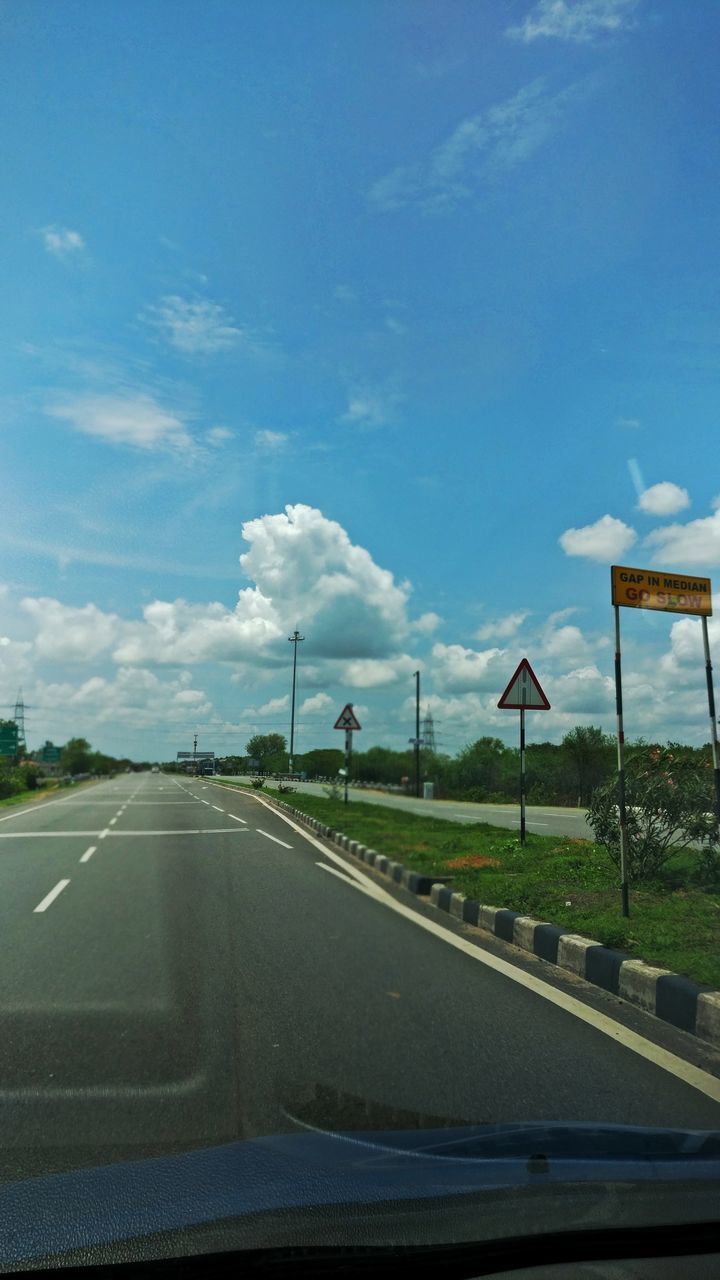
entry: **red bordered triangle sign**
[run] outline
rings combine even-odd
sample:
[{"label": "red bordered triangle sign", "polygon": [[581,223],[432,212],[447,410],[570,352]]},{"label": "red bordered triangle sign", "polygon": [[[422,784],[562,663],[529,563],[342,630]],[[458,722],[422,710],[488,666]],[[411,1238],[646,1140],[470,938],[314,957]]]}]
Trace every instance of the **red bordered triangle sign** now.
[{"label": "red bordered triangle sign", "polygon": [[498,703],[499,709],[542,710],[550,710],[550,704],[542,688],[527,659],[522,659]]},{"label": "red bordered triangle sign", "polygon": [[341,712],[334,726],[334,729],[360,731],[361,726],[355,715],[352,704],[347,704]]}]

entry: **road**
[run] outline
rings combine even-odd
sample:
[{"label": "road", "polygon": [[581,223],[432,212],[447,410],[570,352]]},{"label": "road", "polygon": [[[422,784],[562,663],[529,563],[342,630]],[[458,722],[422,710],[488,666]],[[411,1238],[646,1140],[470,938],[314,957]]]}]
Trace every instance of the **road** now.
[{"label": "road", "polygon": [[[364,1116],[364,1127],[401,1126],[410,1114],[477,1123],[546,1119],[720,1128],[720,1081],[690,1067],[663,1069],[658,1044],[687,1057],[690,1039],[637,1011],[626,1011],[626,1023],[642,1033],[647,1051],[632,1051],[619,1022],[609,1034],[580,981],[552,973],[495,940],[471,947],[466,926],[441,927],[428,906],[417,909],[250,795],[197,779],[129,774],[0,818],[0,901],[3,963],[0,967],[0,1176],[5,1177],[209,1145],[292,1129],[298,1116],[338,1129]],[[517,957],[519,966],[510,978],[497,957]],[[594,996],[606,1013],[619,1002]]]},{"label": "road", "polygon": [[[427,800],[380,791],[350,788],[350,795],[353,800],[364,801],[458,822],[486,822],[493,825],[514,830],[519,830],[519,805],[496,805],[444,800]],[[585,809],[547,806],[526,806],[526,823],[529,831],[539,834],[557,834],[576,838],[593,839],[593,833],[587,821]],[[320,795],[326,795],[326,785],[308,782],[292,783],[299,791]],[[225,779],[235,783],[250,784],[250,776]]]}]

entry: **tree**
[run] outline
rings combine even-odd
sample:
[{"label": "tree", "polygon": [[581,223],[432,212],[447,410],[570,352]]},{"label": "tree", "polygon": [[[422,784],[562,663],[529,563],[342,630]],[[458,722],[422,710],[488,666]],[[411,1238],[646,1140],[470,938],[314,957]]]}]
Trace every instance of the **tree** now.
[{"label": "tree", "polygon": [[83,738],[71,738],[61,750],[61,764],[66,773],[73,776],[82,773],[90,772],[92,765],[92,756],[90,744]]},{"label": "tree", "polygon": [[[689,755],[679,756],[671,749],[658,746],[635,753],[626,764],[625,782],[628,840],[628,876],[631,881],[649,879],[675,854],[690,847],[698,849],[706,868],[713,868],[717,861],[718,833],[717,820],[713,812],[713,779],[710,761],[700,766]],[[612,778],[595,789],[588,812],[588,820],[593,829],[596,841],[603,846],[616,866],[620,866],[620,824],[616,781]]]},{"label": "tree", "polygon": [[562,739],[562,745],[575,781],[577,795],[581,806],[588,801],[593,790],[600,784],[608,779],[613,767],[614,743],[612,738],[596,726],[577,726]]},{"label": "tree", "polygon": [[270,772],[283,771],[287,766],[287,762],[283,763],[280,758],[287,752],[287,741],[283,735],[276,733],[263,735],[257,734],[248,741],[246,750],[250,761],[257,761],[257,767],[264,772]]}]

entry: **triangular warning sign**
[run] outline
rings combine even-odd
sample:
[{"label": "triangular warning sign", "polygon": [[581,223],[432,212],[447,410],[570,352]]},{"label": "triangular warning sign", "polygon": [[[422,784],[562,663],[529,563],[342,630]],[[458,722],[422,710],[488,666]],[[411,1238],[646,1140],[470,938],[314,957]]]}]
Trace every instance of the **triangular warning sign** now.
[{"label": "triangular warning sign", "polygon": [[522,659],[498,703],[499,709],[521,709],[550,710],[550,704],[544,692],[527,659]]},{"label": "triangular warning sign", "polygon": [[361,730],[361,726],[354,713],[352,704],[346,704],[339,716],[334,726],[335,729],[353,730],[357,731]]}]

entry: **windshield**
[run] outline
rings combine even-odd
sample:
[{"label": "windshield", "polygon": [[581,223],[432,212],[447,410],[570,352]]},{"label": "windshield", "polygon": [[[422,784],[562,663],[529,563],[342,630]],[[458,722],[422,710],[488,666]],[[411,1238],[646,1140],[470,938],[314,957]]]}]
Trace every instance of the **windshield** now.
[{"label": "windshield", "polygon": [[715,1219],[720,1121],[720,777],[713,667],[720,649],[713,594],[720,555],[714,263],[718,206],[716,4],[659,0],[102,0],[5,0],[2,10],[3,257],[0,556],[0,1267],[65,1263],[74,1256],[140,1257],[257,1245],[454,1242],[561,1229]]}]

